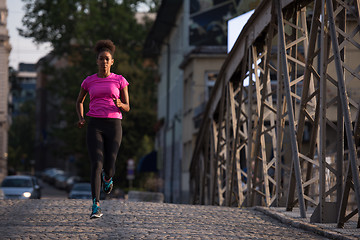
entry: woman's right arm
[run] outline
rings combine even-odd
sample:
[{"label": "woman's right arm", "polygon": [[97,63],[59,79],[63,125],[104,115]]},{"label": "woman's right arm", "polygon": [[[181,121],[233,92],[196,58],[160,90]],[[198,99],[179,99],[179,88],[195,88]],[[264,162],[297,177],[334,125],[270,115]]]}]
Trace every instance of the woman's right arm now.
[{"label": "woman's right arm", "polygon": [[84,90],[81,86],[79,94],[77,98],[76,105],[76,110],[78,117],[78,122],[77,124],[78,128],[82,128],[85,124],[84,113],[84,109],[83,104],[87,94],[87,92],[88,91]]}]

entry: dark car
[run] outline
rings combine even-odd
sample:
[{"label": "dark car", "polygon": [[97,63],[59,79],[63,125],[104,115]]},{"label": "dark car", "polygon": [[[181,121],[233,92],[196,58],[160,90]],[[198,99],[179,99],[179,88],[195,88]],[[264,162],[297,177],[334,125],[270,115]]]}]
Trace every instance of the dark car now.
[{"label": "dark car", "polygon": [[70,176],[69,174],[65,173],[62,173],[55,175],[54,180],[55,178],[55,182],[54,184],[56,188],[61,189],[66,189],[66,184],[67,180]]},{"label": "dark car", "polygon": [[13,175],[11,176],[7,176],[3,181],[1,185],[1,190],[3,191],[4,195],[4,199],[40,199],[41,197],[41,188],[37,181],[36,177],[32,176],[22,175]]},{"label": "dark car", "polygon": [[56,175],[62,174],[66,173],[64,171],[56,168],[48,168],[50,169],[46,169],[43,174],[43,180],[48,183],[52,185],[55,184],[55,179]]},{"label": "dark car", "polygon": [[[91,199],[92,197],[91,188],[91,184],[86,182],[81,182],[83,183],[75,183],[72,188],[69,194],[69,199]],[[100,198],[101,200],[105,199],[105,194],[101,189]]]},{"label": "dark car", "polygon": [[80,182],[82,182],[82,178],[78,176],[70,176],[66,181],[66,186],[65,190],[68,192],[70,192],[73,187],[74,184]]},{"label": "dark car", "polygon": [[91,187],[90,183],[78,183],[74,184],[72,189],[69,194],[69,199],[91,199],[92,197],[91,191]]}]

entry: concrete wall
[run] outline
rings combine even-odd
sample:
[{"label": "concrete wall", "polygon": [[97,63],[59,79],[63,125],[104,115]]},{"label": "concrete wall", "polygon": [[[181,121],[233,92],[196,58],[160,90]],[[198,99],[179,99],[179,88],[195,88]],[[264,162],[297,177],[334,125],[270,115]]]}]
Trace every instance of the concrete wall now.
[{"label": "concrete wall", "polygon": [[9,66],[9,56],[11,49],[7,27],[7,15],[6,0],[0,0],[0,183],[7,174],[7,168],[8,146],[8,131],[9,125],[8,106],[9,84],[8,68]]}]

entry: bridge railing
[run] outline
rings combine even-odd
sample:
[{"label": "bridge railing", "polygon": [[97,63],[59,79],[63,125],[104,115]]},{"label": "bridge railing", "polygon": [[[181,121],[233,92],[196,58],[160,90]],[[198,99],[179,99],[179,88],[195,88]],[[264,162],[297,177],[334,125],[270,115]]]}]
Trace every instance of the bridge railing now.
[{"label": "bridge railing", "polygon": [[[289,212],[296,206],[300,208],[300,217],[306,217],[306,208],[317,207],[310,219],[316,222],[337,222],[340,227],[357,213],[360,203],[359,164],[357,154],[360,132],[359,103],[360,77],[359,73],[360,43],[359,35],[360,25],[359,11],[360,1],[322,0],[275,0],[262,2],[248,21],[223,65],[204,113],[191,163],[191,190],[193,203],[232,206],[285,206]],[[349,208],[353,202],[355,207]]]}]

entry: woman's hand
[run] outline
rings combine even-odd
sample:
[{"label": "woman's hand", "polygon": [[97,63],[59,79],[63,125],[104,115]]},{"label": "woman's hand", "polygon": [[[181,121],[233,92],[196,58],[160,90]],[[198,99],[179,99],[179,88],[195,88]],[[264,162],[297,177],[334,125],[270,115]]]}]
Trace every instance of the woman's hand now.
[{"label": "woman's hand", "polygon": [[128,90],[128,86],[125,86],[120,92],[120,97],[119,99],[113,98],[115,105],[123,110],[123,111],[128,112],[130,111],[130,106]]},{"label": "woman's hand", "polygon": [[121,107],[123,103],[122,104],[121,99],[119,99],[113,98],[113,99],[115,106],[117,106],[118,108],[122,108]]},{"label": "woman's hand", "polygon": [[84,117],[84,110],[83,103],[87,94],[87,90],[86,92],[81,86],[80,90],[76,103],[76,111],[79,119],[77,124],[78,128],[82,128],[85,124],[86,123]]},{"label": "woman's hand", "polygon": [[118,106],[116,107],[121,108],[121,110],[128,112],[130,109],[129,104],[127,104],[123,102],[122,101],[121,99],[113,98],[113,99],[115,106]]},{"label": "woman's hand", "polygon": [[78,128],[80,128],[84,127],[84,126],[86,122],[84,118],[81,119],[80,118],[77,124]]}]

